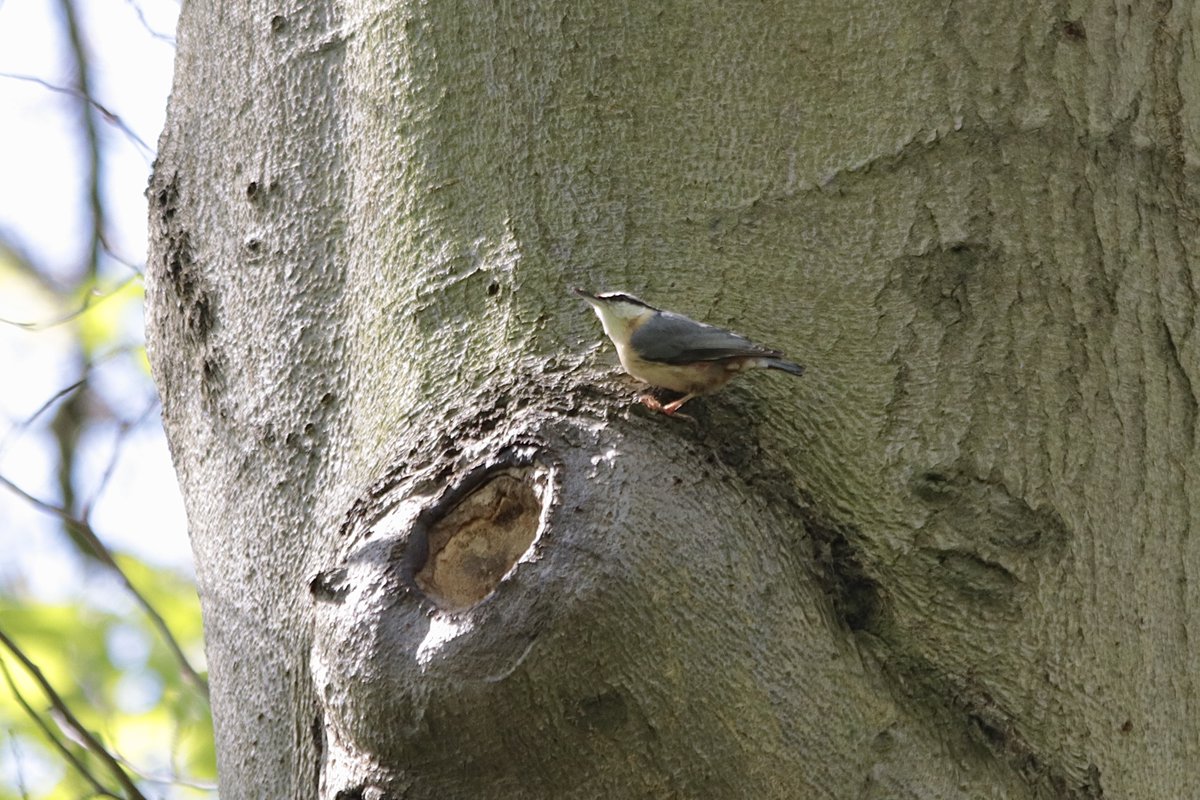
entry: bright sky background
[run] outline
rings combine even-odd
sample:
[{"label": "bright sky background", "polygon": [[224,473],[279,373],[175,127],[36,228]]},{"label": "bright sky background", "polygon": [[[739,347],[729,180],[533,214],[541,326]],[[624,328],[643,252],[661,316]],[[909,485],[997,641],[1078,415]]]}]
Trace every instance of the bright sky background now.
[{"label": "bright sky background", "polygon": [[[81,151],[74,99],[17,76],[36,78],[59,87],[72,84],[56,3],[48,0],[0,0],[0,217],[0,233],[58,276],[74,274],[85,250]],[[149,147],[156,148],[172,77],[177,0],[84,0],[77,4],[92,59],[95,97]],[[121,444],[114,471],[91,516],[93,526],[112,549],[131,551],[151,562],[190,571],[191,559],[181,501],[155,407]],[[79,366],[68,361],[70,333],[62,328],[31,331],[0,324],[0,473],[40,498],[57,503],[49,438],[38,424],[14,435],[14,425],[29,417],[56,392],[79,379]],[[113,594],[101,583],[87,583],[56,522],[0,486],[0,590],[50,600],[73,598],[86,589],[91,600]],[[105,123],[100,131],[107,147],[104,192],[110,215],[110,244],[121,259],[140,266],[146,262],[146,204],[143,196],[153,155],[116,127]],[[138,419],[153,404],[153,390],[132,355],[117,353],[93,373],[93,385],[121,420]],[[70,309],[54,306],[52,296],[0,272],[0,318],[24,321],[52,320]],[[119,419],[88,436],[82,445],[79,481],[89,493],[97,486],[113,453]],[[129,345],[142,342],[141,319],[135,316],[121,325],[122,337]],[[105,276],[115,284],[133,274],[114,260],[105,266]]]}]

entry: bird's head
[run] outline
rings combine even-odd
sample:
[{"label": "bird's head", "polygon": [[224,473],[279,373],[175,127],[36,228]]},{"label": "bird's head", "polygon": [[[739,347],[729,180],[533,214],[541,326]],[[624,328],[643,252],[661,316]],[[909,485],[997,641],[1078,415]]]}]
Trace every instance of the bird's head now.
[{"label": "bird's head", "polygon": [[602,323],[606,333],[615,341],[624,342],[639,325],[659,310],[634,296],[623,292],[608,292],[594,294],[575,287],[574,292],[585,299],[592,307]]}]

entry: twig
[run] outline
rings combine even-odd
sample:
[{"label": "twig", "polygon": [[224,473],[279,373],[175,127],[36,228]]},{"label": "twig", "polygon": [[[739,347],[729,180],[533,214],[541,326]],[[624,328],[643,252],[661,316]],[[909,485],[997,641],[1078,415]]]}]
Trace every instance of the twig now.
[{"label": "twig", "polygon": [[[0,658],[0,669],[13,696],[26,714],[42,732],[45,737],[51,744],[82,776],[100,796],[119,797],[107,790],[91,772],[60,739],[25,699],[17,687],[6,662]],[[26,792],[22,789],[23,797]]]},{"label": "twig", "polygon": [[114,748],[112,752],[114,758],[128,770],[144,782],[166,785],[180,786],[201,791],[216,792],[219,788],[217,784],[199,781],[185,780],[173,774],[169,776],[158,776],[145,772],[134,765],[124,756]]},{"label": "twig", "polygon": [[144,12],[140,5],[133,0],[125,0],[134,10],[143,28],[153,37],[169,44],[173,47],[177,44],[174,36],[162,33],[152,28],[147,20]]},{"label": "twig", "polygon": [[20,434],[26,430],[44,413],[63,397],[86,385],[87,379],[91,372],[109,359],[133,349],[129,347],[118,347],[95,358],[84,367],[83,373],[77,380],[57,391],[31,414],[18,422],[14,422],[11,428],[0,441],[0,459],[6,453],[10,445]]},{"label": "twig", "polygon": [[41,331],[67,323],[81,316],[104,301],[120,293],[131,283],[139,279],[141,274],[134,274],[119,283],[109,291],[101,294],[93,293],[86,295],[80,307],[60,317],[48,321],[32,322],[13,320],[5,318],[0,318],[1,323],[32,331]]},{"label": "twig", "polygon": [[114,572],[142,609],[169,648],[182,669],[184,676],[207,700],[210,696],[207,682],[192,666],[161,616],[153,606],[136,588],[88,523],[79,519],[63,509],[32,496],[1,474],[0,484],[24,499],[39,510],[57,517],[74,530],[91,549],[99,561]]},{"label": "twig", "polygon": [[80,518],[84,521],[90,521],[91,513],[110,480],[120,456],[124,440],[132,430],[140,426],[160,404],[156,395],[140,415],[131,420],[122,420],[119,424],[111,453],[101,477],[90,497],[86,499],[81,509]]},{"label": "twig", "polygon": [[86,188],[91,232],[86,267],[86,276],[93,281],[99,273],[101,246],[106,226],[106,211],[102,192],[104,161],[96,118],[97,112],[112,120],[116,118],[94,100],[92,89],[91,64],[77,16],[74,0],[59,0],[68,46],[69,57],[73,63],[76,89],[78,93],[80,119],[85,147]]},{"label": "twig", "polygon": [[15,767],[17,787],[22,800],[28,800],[28,791],[22,766],[22,759],[18,744],[18,740],[12,729],[8,729],[7,732],[9,736],[10,748]]},{"label": "twig", "polygon": [[80,90],[55,84],[37,76],[0,71],[1,78],[33,83],[54,92],[71,96],[85,101],[97,111],[108,122],[116,127],[133,143],[143,151],[143,157],[150,159],[154,157],[155,151],[147,144],[116,114],[91,97],[83,95]]},{"label": "twig", "polygon": [[[14,426],[14,430],[25,429],[50,408],[55,402],[84,385],[87,381],[86,371],[84,376],[57,391],[51,396],[29,416]],[[7,448],[7,443],[0,444],[0,454]]]},{"label": "twig", "polygon": [[[137,800],[147,800],[107,749],[87,731],[43,675],[38,666],[0,629],[0,643],[7,648],[39,685],[54,709],[63,719],[86,749],[102,761],[125,790],[128,796]],[[121,797],[102,787],[78,761],[69,755],[65,747],[56,737],[50,736],[54,741],[101,795],[116,798]],[[21,704],[45,732],[44,724],[23,699],[17,691],[6,664],[3,669],[6,680]]]}]

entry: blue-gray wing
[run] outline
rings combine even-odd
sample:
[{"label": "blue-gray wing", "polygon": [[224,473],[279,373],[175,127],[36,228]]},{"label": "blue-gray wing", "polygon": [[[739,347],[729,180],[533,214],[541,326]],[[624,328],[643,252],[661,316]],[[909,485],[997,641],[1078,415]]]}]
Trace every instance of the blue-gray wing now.
[{"label": "blue-gray wing", "polygon": [[695,321],[683,316],[668,311],[654,316],[638,328],[631,337],[631,346],[645,360],[670,364],[708,361],[741,356],[780,357],[782,353],[756,344],[745,337],[722,328]]}]

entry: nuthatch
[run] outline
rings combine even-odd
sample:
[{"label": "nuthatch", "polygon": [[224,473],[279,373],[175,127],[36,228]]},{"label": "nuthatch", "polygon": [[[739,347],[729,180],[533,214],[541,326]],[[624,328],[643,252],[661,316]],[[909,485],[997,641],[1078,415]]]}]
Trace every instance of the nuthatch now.
[{"label": "nuthatch", "polygon": [[683,397],[665,405],[651,398],[644,400],[651,407],[671,416],[692,397],[717,391],[741,371],[757,368],[779,369],[797,376],[803,375],[806,368],[783,358],[783,353],[757,344],[740,335],[725,329],[697,321],[673,312],[660,310],[631,295],[619,292],[611,292],[594,295],[576,287],[575,292],[589,302],[602,324],[605,332],[615,345],[622,365],[629,374],[653,386],[683,393]]}]

